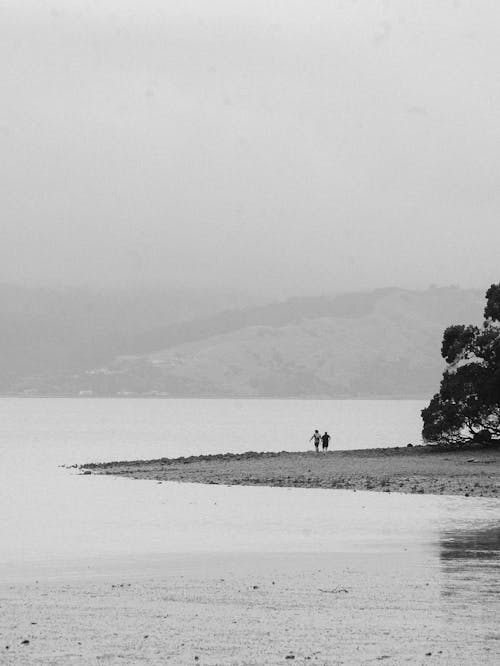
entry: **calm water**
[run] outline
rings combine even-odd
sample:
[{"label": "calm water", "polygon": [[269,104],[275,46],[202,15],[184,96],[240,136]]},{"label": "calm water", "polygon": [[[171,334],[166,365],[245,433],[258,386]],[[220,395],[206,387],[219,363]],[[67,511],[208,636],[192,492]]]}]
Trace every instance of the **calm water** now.
[{"label": "calm water", "polygon": [[131,459],[222,451],[306,449],[312,428],[329,429],[336,449],[403,444],[418,441],[420,401],[108,400],[34,399],[1,399],[0,404],[0,520],[2,535],[0,550],[0,580],[38,577],[62,572],[79,574],[98,558],[102,571],[138,557],[153,558],[164,554],[210,552],[411,552],[413,560],[467,572],[490,568],[499,549],[499,501],[478,498],[436,497],[304,489],[254,488],[172,484],[84,475],[57,466],[98,460]]},{"label": "calm water", "polygon": [[214,452],[260,450],[302,450],[313,447],[309,440],[314,429],[327,430],[333,435],[331,446],[338,449],[370,448],[420,442],[420,411],[425,404],[421,401],[353,401],[249,400],[47,399],[7,399],[0,399],[0,452],[10,458],[17,453],[23,460],[27,453],[39,464],[65,463],[184,455]]}]

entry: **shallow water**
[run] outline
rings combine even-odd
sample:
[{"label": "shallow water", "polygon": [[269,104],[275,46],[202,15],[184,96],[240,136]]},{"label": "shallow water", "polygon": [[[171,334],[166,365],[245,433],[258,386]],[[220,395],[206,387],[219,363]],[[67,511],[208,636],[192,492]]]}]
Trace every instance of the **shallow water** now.
[{"label": "shallow water", "polygon": [[0,402],[0,455],[11,458],[17,453],[22,460],[28,455],[37,464],[64,463],[186,455],[210,452],[284,450],[303,450],[313,447],[309,440],[314,429],[328,430],[332,436],[331,446],[336,449],[368,448],[401,445],[420,442],[422,401],[364,400],[213,400],[105,399],[32,399],[2,398]]},{"label": "shallow water", "polygon": [[276,552],[409,553],[412,561],[439,566],[461,580],[470,570],[490,572],[499,550],[498,520],[500,503],[495,499],[419,496],[308,489],[225,487],[138,481],[99,476],[83,476],[57,465],[94,460],[126,459],[233,450],[303,449],[312,426],[331,428],[337,447],[348,448],[396,443],[413,438],[420,402],[287,401],[29,400],[4,399],[0,401],[1,470],[0,475],[0,523],[3,531],[0,552],[0,580],[41,578],[63,572],[75,575],[88,571],[98,560],[101,573],[140,559],[143,567],[164,556],[182,553],[271,553]]}]

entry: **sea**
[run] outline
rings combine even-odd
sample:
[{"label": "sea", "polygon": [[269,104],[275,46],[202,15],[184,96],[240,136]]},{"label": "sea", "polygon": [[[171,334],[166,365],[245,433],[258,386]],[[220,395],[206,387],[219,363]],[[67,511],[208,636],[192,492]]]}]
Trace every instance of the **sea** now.
[{"label": "sea", "polygon": [[494,499],[356,492],[343,490],[236,487],[136,480],[94,475],[84,476],[72,465],[95,461],[129,460],[223,452],[299,450],[312,449],[310,438],[315,428],[332,434],[331,447],[339,450],[420,444],[420,412],[426,402],[415,400],[356,400],[112,399],[16,398],[0,398],[0,583],[107,573],[136,566],[139,560],[144,570],[172,554],[291,553],[412,553],[412,566],[440,566],[455,561],[465,580],[472,574],[490,576],[490,567],[500,548],[500,502]]}]

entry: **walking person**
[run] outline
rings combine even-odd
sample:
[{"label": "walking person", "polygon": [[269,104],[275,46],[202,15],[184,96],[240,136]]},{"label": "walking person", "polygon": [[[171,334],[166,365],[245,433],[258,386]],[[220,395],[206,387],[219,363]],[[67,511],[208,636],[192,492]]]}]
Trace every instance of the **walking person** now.
[{"label": "walking person", "polygon": [[329,440],[331,439],[330,435],[329,435],[326,430],[325,432],[322,436],[322,450],[327,452],[329,444]]},{"label": "walking person", "polygon": [[314,445],[317,453],[319,450],[319,446],[321,438],[321,436],[318,430],[316,429],[313,434],[309,441],[315,440],[314,441]]}]

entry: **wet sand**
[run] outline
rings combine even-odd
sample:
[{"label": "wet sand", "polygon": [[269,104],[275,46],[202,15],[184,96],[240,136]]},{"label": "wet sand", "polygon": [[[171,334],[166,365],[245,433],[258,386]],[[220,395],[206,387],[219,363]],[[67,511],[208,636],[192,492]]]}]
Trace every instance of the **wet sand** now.
[{"label": "wet sand", "polygon": [[445,450],[430,446],[418,446],[410,448],[396,448],[319,452],[278,452],[206,455],[156,460],[82,464],[82,472],[115,475],[130,478],[215,484],[348,489],[389,492],[488,497],[498,497],[500,484],[500,448],[474,448]]},{"label": "wet sand", "polygon": [[226,666],[298,663],[305,664],[427,663],[480,665],[498,663],[498,598],[492,589],[491,571],[476,566],[463,575],[452,561],[438,567],[430,560],[427,567],[409,551],[375,556],[371,554],[324,553],[287,555],[187,556],[185,560],[165,559],[162,570],[145,576],[117,574],[87,580],[46,582],[0,586],[0,634],[2,638],[0,661],[8,665],[45,664],[64,666],[75,664],[197,664]]}]

